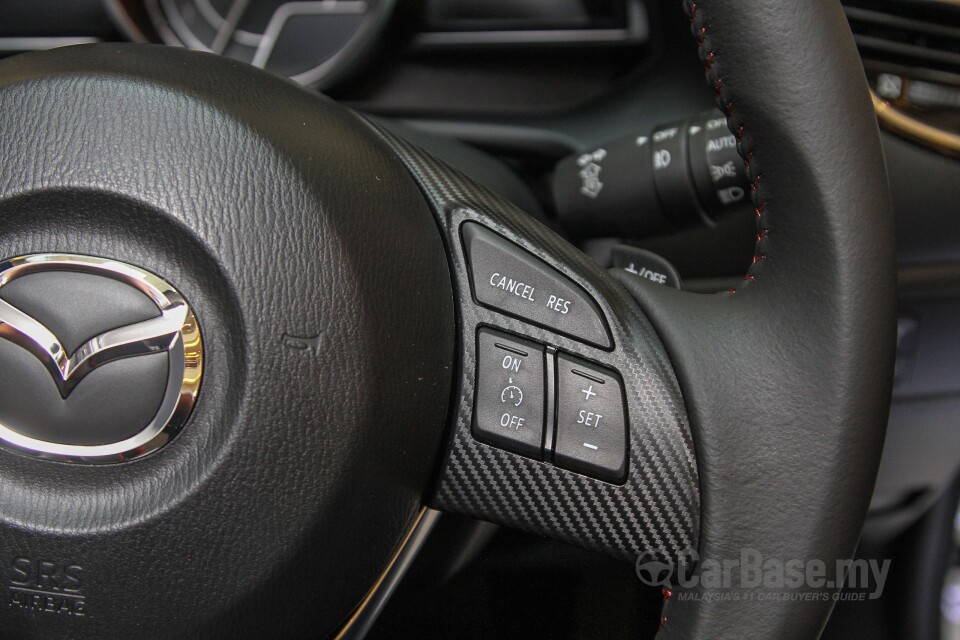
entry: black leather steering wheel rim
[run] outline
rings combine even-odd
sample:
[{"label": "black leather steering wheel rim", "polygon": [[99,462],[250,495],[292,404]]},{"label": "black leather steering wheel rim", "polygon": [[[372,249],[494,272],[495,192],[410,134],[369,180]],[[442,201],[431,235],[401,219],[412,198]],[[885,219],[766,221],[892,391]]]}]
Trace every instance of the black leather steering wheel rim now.
[{"label": "black leather steering wheel rim", "polygon": [[[829,566],[853,555],[872,492],[885,432],[895,344],[895,264],[891,208],[882,151],[860,61],[840,5],[829,0],[794,3],[696,0],[685,3],[707,79],[735,137],[752,181],[758,228],[756,258],[742,285],[728,296],[694,297],[646,287],[636,279],[620,276],[656,325],[677,370],[694,430],[703,497],[700,558],[731,558],[747,547],[779,560],[820,558]],[[697,600],[667,602],[663,638],[736,637],[818,638],[833,605],[831,588],[821,600],[730,602],[709,598],[702,587]]]}]

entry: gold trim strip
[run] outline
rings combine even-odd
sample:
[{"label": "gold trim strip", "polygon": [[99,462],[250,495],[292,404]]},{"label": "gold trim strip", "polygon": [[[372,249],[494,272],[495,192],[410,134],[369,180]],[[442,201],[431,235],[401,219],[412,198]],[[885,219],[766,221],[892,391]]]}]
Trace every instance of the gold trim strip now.
[{"label": "gold trim strip", "polygon": [[441,512],[426,507],[422,507],[402,541],[398,549],[374,584],[336,636],[334,640],[355,640],[364,637],[400,581],[432,530]]},{"label": "gold trim strip", "polygon": [[948,155],[960,157],[960,135],[945,131],[922,122],[898,110],[890,103],[879,97],[871,88],[870,92],[876,114],[881,125],[888,129],[905,137]]}]

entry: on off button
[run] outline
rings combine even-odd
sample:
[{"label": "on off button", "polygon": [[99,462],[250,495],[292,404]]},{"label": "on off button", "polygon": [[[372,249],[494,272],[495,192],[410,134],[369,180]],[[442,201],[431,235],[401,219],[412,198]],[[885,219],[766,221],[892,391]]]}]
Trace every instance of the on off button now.
[{"label": "on off button", "polygon": [[544,346],[487,328],[481,328],[477,335],[477,392],[473,426],[473,433],[478,439],[510,451],[535,458],[541,458],[545,410]]}]

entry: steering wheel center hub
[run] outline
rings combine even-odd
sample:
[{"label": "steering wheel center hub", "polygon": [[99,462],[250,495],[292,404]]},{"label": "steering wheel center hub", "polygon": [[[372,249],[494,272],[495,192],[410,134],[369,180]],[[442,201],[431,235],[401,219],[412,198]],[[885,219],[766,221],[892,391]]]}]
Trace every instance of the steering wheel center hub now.
[{"label": "steering wheel center hub", "polygon": [[[439,451],[450,395],[454,348],[453,299],[446,254],[434,219],[409,173],[362,119],[290,83],[219,57],[154,47],[96,46],[43,53],[5,61],[0,72],[0,222],[5,275],[19,275],[0,286],[0,361],[17,382],[0,392],[0,438],[17,451],[0,450],[0,564],[44,562],[73,567],[81,585],[68,592],[29,576],[22,588],[83,600],[84,615],[47,616],[19,606],[0,611],[0,626],[11,635],[123,638],[144,623],[169,635],[267,635],[281,626],[289,637],[335,630],[381,572],[418,511]],[[165,430],[173,417],[185,418],[194,395],[197,404],[180,433]],[[72,460],[59,465],[21,454],[25,450]],[[89,465],[130,455],[141,458],[129,464]],[[44,384],[43,397],[11,397]],[[30,427],[11,428],[18,415]]]}]

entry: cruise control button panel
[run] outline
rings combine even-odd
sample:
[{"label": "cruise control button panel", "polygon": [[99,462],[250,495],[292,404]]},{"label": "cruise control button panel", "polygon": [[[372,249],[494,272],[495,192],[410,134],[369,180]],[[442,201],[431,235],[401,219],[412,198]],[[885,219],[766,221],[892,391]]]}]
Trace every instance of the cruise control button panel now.
[{"label": "cruise control button panel", "polygon": [[613,345],[608,326],[599,307],[584,289],[538,258],[499,235],[476,222],[466,222],[460,228],[469,267],[474,296],[478,303],[587,343],[609,350]]},{"label": "cruise control button panel", "polygon": [[627,426],[623,385],[619,376],[613,371],[559,352],[557,356],[557,405],[554,462],[561,467],[612,482],[622,482],[626,477]]},{"label": "cruise control button panel", "polygon": [[628,452],[626,404],[622,379],[614,370],[570,355],[555,348],[482,326],[477,332],[477,390],[472,430],[475,438],[488,444],[608,482],[619,484],[626,480]]},{"label": "cruise control button panel", "polygon": [[519,454],[540,459],[542,450],[545,418],[546,395],[545,390],[545,347],[539,344],[485,328],[480,328],[477,337],[477,392],[472,432],[477,439]]}]

